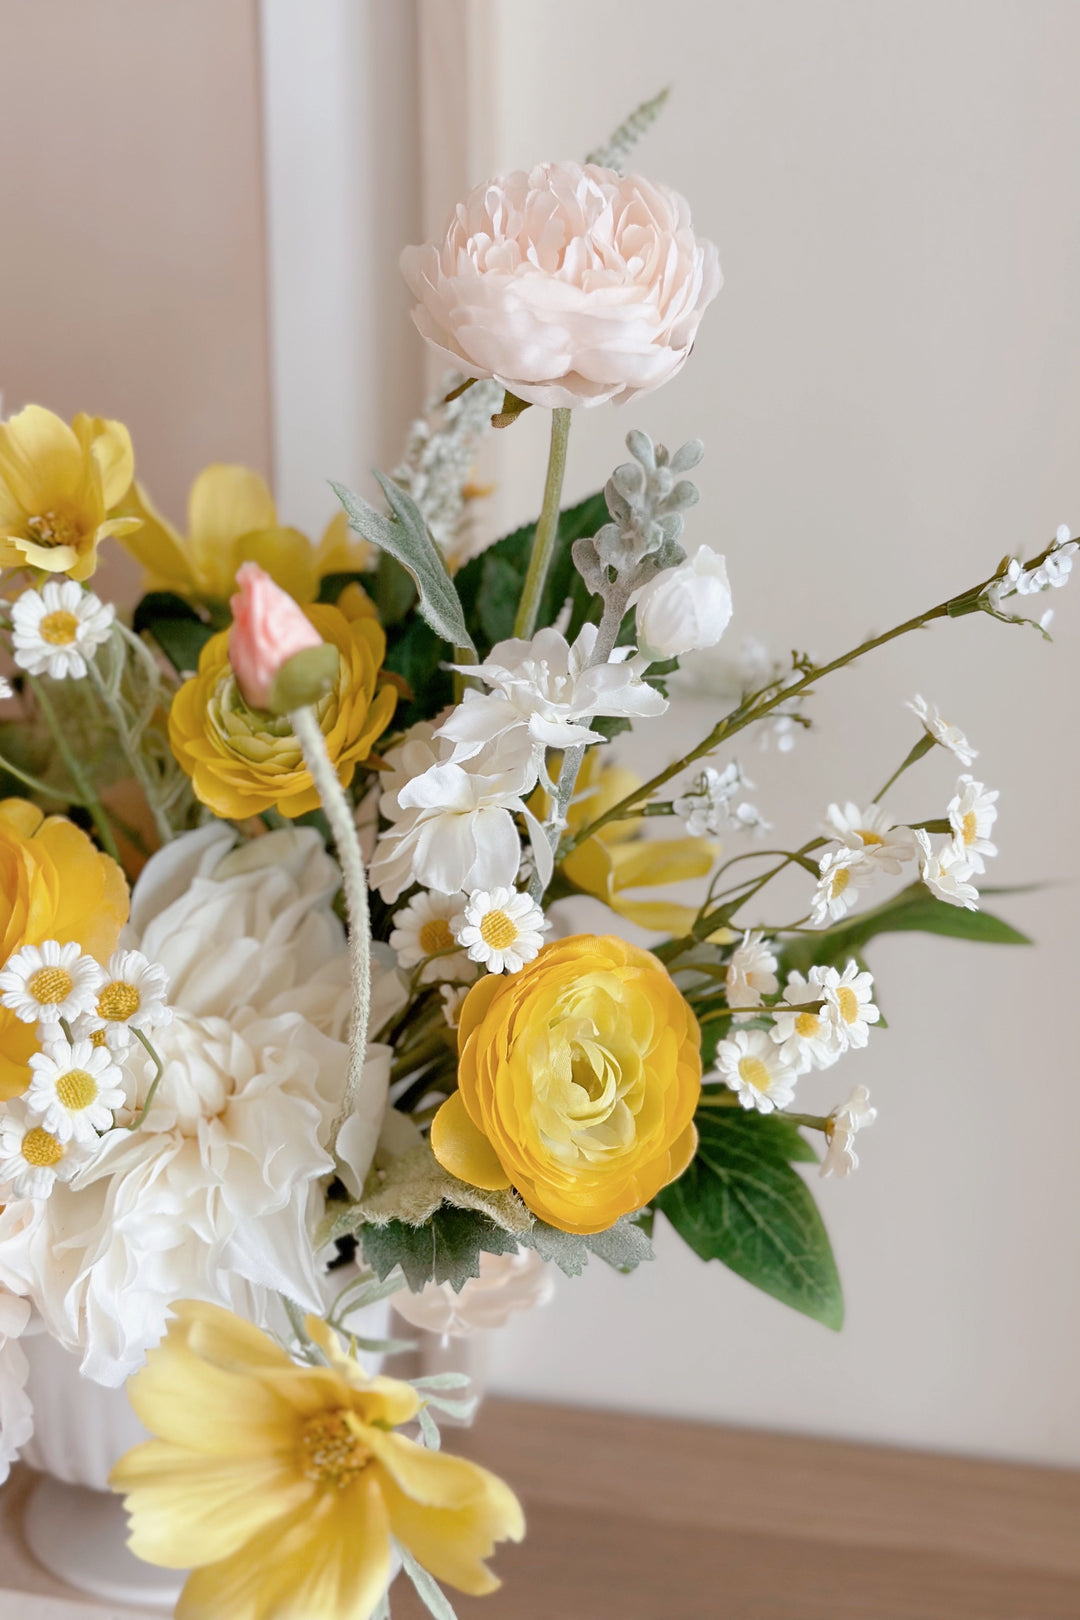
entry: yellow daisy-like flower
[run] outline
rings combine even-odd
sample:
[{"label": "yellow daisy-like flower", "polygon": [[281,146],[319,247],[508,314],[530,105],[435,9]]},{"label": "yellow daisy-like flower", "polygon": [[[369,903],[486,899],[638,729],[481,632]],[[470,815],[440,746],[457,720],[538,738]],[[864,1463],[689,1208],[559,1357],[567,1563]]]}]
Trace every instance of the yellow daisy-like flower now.
[{"label": "yellow daisy-like flower", "polygon": [[[644,818],[636,817],[609,823],[560,861],[561,872],[576,888],[605,902],[616,914],[647,929],[678,937],[689,933],[696,918],[697,908],[676,901],[634,898],[632,890],[662,887],[708,874],[719,847],[705,838],[650,839],[643,837]],[[641,778],[619,766],[602,764],[599,750],[592,750],[585,757],[567,819],[568,831],[575,833],[641,786]]]},{"label": "yellow daisy-like flower", "polygon": [[700,1033],[695,1017],[661,963],[652,954],[611,936],[577,935],[546,945],[534,960],[507,977],[491,974],[471,988],[460,1011],[458,1090],[442,1105],[431,1126],[431,1146],[442,1167],[464,1182],[493,1191],[513,1186],[532,1212],[561,1230],[588,1234],[609,1228],[620,1216],[639,1209],[687,1167],[697,1145],[693,1121],[701,1082]]},{"label": "yellow daisy-like flower", "polygon": [[513,1492],[495,1476],[468,1460],[425,1449],[394,1431],[415,1418],[423,1401],[409,1384],[366,1374],[323,1323],[311,1317],[306,1328],[327,1356],[327,1367],[299,1366],[265,1334],[218,1306],[181,1302],[166,1339],[127,1386],[135,1413],[156,1439],[135,1448],[113,1469],[110,1484],[127,1497],[133,1552],[152,1565],[192,1570],[176,1610],[177,1620],[367,1620],[390,1581],[392,1536],[437,1579],[471,1595],[485,1595],[500,1584],[484,1562],[501,1539],[520,1540],[525,1530],[522,1510]]},{"label": "yellow daisy-like flower", "polygon": [[[228,658],[228,631],[208,640],[200,656],[198,672],[175,694],[169,716],[170,742],[177,759],[191,777],[196,796],[218,816],[228,819],[244,819],[271,807],[292,818],[318,807],[319,797],[287,719],[248,707],[241,695]],[[334,606],[312,604],[304,610],[324,641],[337,646],[340,655],[337,687],[317,704],[316,710],[330,756],[343,786],[349,786],[358,764],[366,758],[393,715],[399,693],[390,682],[378,682],[386,638],[378,621],[365,614],[350,620]]]},{"label": "yellow daisy-like flower", "polygon": [[[48,816],[28,801],[16,798],[0,801],[0,966],[25,945],[54,940],[61,944],[78,943],[84,952],[104,963],[113,951],[129,910],[129,891],[122,871],[110,857],[99,851],[84,832],[63,816]],[[0,1101],[22,1094],[30,1082],[29,1057],[39,1048],[33,1027],[21,1023],[10,1010],[0,1007]]]},{"label": "yellow daisy-like flower", "polygon": [[344,511],[331,520],[317,548],[300,530],[280,525],[272,493],[259,473],[239,465],[213,464],[200,473],[190,489],[186,539],[157,511],[142,485],[134,484],[124,508],[141,519],[142,528],[124,543],[129,551],[147,569],[146,588],[171,590],[186,597],[225,602],[235,588],[236,571],[246,560],[258,563],[278,585],[300,602],[311,602],[317,596],[320,579],[327,574],[362,571],[369,565],[372,547],[350,532]]},{"label": "yellow daisy-like flower", "polygon": [[140,526],[138,514],[109,514],[120,503],[131,485],[134,465],[130,435],[121,423],[79,414],[70,425],[43,407],[31,405],[0,425],[0,567],[30,566],[52,573],[64,573],[81,582],[96,569],[98,544],[108,535],[126,537]]}]

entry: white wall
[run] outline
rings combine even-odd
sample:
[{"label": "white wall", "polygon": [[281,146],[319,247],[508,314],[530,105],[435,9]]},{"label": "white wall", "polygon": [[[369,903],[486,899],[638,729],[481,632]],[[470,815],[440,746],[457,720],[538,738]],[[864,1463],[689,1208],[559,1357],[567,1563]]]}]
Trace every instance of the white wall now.
[{"label": "white wall", "polygon": [[[984,576],[1007,549],[1042,546],[1062,520],[1080,528],[1080,96],[1080,7],[1066,0],[666,0],[489,0],[472,14],[489,36],[496,101],[490,169],[585,152],[636,102],[671,82],[675,94],[638,162],[691,197],[699,229],[719,241],[727,282],[684,375],[635,408],[577,413],[571,449],[570,494],[596,488],[619,458],[624,432],[637,423],[672,445],[699,434],[709,449],[691,533],[726,550],[738,606],[732,634],[766,630],[776,645],[832,653]],[[997,882],[1055,878],[1055,887],[998,904],[1039,938],[1038,950],[1001,950],[898,935],[872,952],[890,1028],[837,1071],[803,1082],[804,1106],[829,1106],[861,1079],[881,1109],[856,1178],[820,1190],[850,1302],[840,1337],[783,1310],[716,1265],[702,1266],[666,1231],[657,1263],[627,1281],[602,1271],[561,1287],[554,1306],[511,1327],[491,1347],[494,1387],[509,1393],[1080,1464],[1075,1348],[1080,1322],[1080,1102],[1075,1033],[1080,584],[1057,596],[1059,641],[969,618],[900,644],[822,687],[818,731],[792,756],[749,759],[761,802],[784,838],[808,837],[830,797],[872,795],[915,738],[901,701],[921,688],[972,734],[986,781],[1002,788]],[[542,479],[544,423],[533,411],[504,438],[502,515],[508,522],[536,509]],[[945,756],[929,759],[894,798],[902,816],[941,815],[953,779]],[[688,742],[712,724],[706,707],[679,716]]]}]

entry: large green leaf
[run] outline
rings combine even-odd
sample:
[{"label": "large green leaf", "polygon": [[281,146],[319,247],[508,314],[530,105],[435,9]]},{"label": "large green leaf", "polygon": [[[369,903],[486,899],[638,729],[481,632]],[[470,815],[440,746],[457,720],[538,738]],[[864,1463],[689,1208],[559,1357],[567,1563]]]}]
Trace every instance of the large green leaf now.
[{"label": "large green leaf", "polygon": [[447,1282],[458,1292],[470,1278],[480,1277],[480,1253],[512,1253],[518,1248],[519,1236],[506,1231],[478,1212],[445,1205],[422,1225],[416,1226],[393,1220],[383,1225],[362,1225],[356,1232],[365,1260],[382,1280],[399,1265],[411,1289],[418,1292],[428,1281]]},{"label": "large green leaf", "polygon": [[805,1182],[787,1161],[789,1157],[804,1157],[805,1144],[789,1123],[725,1108],[698,1113],[700,1140],[697,1155],[684,1175],[660,1193],[655,1204],[699,1257],[719,1260],[753,1285],[834,1330],[843,1322],[843,1301],[839,1277],[824,1224]]},{"label": "large green leaf", "polygon": [[868,942],[884,932],[915,931],[980,942],[1015,945],[1031,944],[1030,938],[999,917],[985,910],[971,911],[937,899],[920,881],[904,889],[880,906],[841,923],[812,937],[805,936],[784,946],[784,966],[789,972],[794,969],[805,972],[812,964],[829,965],[859,956]]},{"label": "large green leaf", "polygon": [[172,592],[150,592],[141,599],[134,611],[133,628],[139,634],[148,631],[179,675],[196,671],[202,648],[215,631],[185,599]]}]

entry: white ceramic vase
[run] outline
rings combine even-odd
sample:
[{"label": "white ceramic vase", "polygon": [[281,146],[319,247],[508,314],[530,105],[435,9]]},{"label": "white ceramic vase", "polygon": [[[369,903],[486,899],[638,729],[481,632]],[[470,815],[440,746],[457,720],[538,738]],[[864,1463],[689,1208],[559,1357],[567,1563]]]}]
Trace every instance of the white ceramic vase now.
[{"label": "white ceramic vase", "polygon": [[[78,1359],[42,1333],[27,1341],[30,1370],[28,1388],[35,1410],[35,1433],[22,1458],[42,1475],[28,1501],[24,1522],[25,1539],[37,1561],[66,1584],[104,1600],[171,1614],[184,1582],[185,1574],[145,1564],[127,1549],[127,1522],[122,1498],[109,1491],[107,1481],[112,1467],[126,1451],[148,1437],[129,1404],[124,1389],[108,1390],[80,1376]],[[351,1315],[347,1324],[358,1336],[375,1339],[387,1337],[390,1306],[386,1300]],[[375,1371],[383,1358],[364,1354],[361,1358],[370,1371]],[[347,1275],[336,1272],[332,1294],[342,1286]]]}]

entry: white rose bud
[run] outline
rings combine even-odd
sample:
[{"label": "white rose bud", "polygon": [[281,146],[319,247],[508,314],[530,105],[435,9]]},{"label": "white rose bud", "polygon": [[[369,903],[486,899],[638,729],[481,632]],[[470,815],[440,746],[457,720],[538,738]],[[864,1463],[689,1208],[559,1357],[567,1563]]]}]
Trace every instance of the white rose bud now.
[{"label": "white rose bud", "polygon": [[696,551],[677,567],[664,570],[636,593],[635,617],[639,650],[653,661],[679,657],[691,652],[715,646],[720,640],[732,616],[733,605],[724,556],[702,543]]}]

